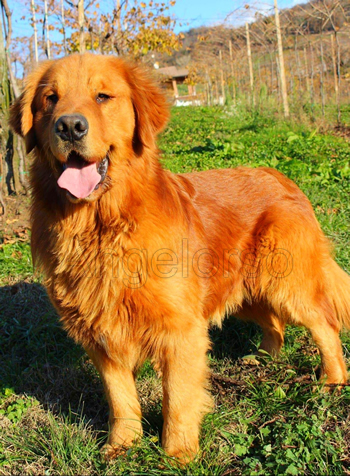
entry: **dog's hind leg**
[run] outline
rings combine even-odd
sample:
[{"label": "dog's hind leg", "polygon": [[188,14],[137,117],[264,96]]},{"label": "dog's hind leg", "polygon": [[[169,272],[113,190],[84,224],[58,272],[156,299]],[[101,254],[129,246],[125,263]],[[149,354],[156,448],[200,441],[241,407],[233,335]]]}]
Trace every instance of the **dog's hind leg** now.
[{"label": "dog's hind leg", "polygon": [[263,337],[257,353],[258,356],[260,350],[265,351],[273,357],[275,357],[279,354],[284,342],[284,337],[285,323],[270,309],[266,305],[256,304],[250,305],[244,304],[242,309],[237,316],[243,320],[253,321],[261,327],[263,332]]},{"label": "dog's hind leg", "polygon": [[274,314],[271,311],[269,314],[264,316],[265,317],[263,321],[258,323],[262,327],[263,333],[263,338],[259,347],[258,353],[261,350],[269,353],[273,357],[277,357],[283,345],[284,341],[284,337],[285,323],[281,320]]},{"label": "dog's hind leg", "polygon": [[307,328],[310,332],[314,341],[320,352],[322,369],[321,380],[327,384],[342,384],[347,382],[347,371],[343,356],[342,347],[339,335],[341,325],[338,320],[334,309],[325,292],[311,292],[312,284],[309,287],[305,286],[296,288],[294,293],[288,296],[285,292],[285,302],[282,304],[275,301],[279,308],[283,308],[283,314],[289,323]]},{"label": "dog's hind leg", "polygon": [[342,384],[347,382],[348,376],[346,366],[344,361],[341,342],[339,336],[339,325],[336,324],[329,321],[324,314],[318,313],[318,315],[304,319],[303,325],[310,330],[313,339],[319,349],[321,357],[322,369],[321,380],[328,384]]},{"label": "dog's hind leg", "polygon": [[279,204],[270,208],[257,228],[255,243],[256,255],[261,257],[259,273],[251,286],[253,296],[258,296],[286,323],[306,327],[311,333],[314,340],[320,351],[322,363],[322,376],[328,384],[346,383],[347,375],[339,336],[340,326],[349,324],[350,306],[350,279],[331,258],[330,247],[317,222],[309,204],[300,195],[297,201],[289,201],[289,207]]}]

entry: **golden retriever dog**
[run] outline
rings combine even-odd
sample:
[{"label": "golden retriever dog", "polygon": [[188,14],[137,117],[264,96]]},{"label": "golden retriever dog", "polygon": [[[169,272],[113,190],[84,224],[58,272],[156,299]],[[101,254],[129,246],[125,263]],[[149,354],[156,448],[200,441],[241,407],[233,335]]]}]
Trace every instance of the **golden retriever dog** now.
[{"label": "golden retriever dog", "polygon": [[341,327],[350,325],[350,278],[333,260],[328,243],[316,219],[310,202],[294,183],[276,170],[266,168],[214,170],[177,175],[161,168],[156,142],[157,134],[165,127],[169,114],[166,98],[146,71],[119,58],[89,54],[76,54],[54,61],[43,62],[28,78],[23,93],[11,108],[10,123],[15,132],[24,137],[28,153],[33,151],[30,171],[31,195],[32,251],[35,262],[43,268],[48,293],[69,335],[83,346],[101,375],[110,409],[110,433],[103,453],[110,458],[131,445],[142,433],[140,405],[135,385],[136,371],[149,358],[161,372],[163,389],[163,418],[162,445],[167,453],[183,462],[191,460],[199,449],[199,430],[202,417],[211,407],[208,386],[207,352],[209,348],[208,326],[219,323],[229,313],[260,324],[264,333],[260,348],[275,356],[283,345],[285,324],[305,326],[311,333],[322,358],[322,379],[329,384],[345,384],[347,376],[339,335]]}]

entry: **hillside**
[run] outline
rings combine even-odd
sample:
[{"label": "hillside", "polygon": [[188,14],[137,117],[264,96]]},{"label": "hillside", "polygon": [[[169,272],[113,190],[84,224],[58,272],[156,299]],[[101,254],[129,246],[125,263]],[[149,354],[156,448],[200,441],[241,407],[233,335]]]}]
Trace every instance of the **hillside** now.
[{"label": "hillside", "polygon": [[[338,34],[342,52],[341,65],[350,67],[350,47],[349,36],[350,28],[347,21],[350,16],[350,2],[346,0],[334,1],[317,0],[281,10],[281,25],[284,35],[284,49],[294,49],[296,40],[301,48],[308,43],[318,41],[321,35],[328,37],[335,30]],[[217,26],[192,28],[183,34],[182,47],[171,55],[155,55],[161,66],[171,65],[188,66],[192,63],[198,61],[201,52],[205,51],[206,55],[217,56],[220,49],[227,50],[229,41],[231,41],[236,52],[245,47],[246,39],[245,26],[234,27],[225,24]],[[256,20],[250,24],[252,50],[258,57],[266,55],[266,50],[274,49],[276,45],[274,15],[264,15],[255,13]],[[329,20],[329,12],[333,11]],[[339,7],[335,8],[336,3]]]}]

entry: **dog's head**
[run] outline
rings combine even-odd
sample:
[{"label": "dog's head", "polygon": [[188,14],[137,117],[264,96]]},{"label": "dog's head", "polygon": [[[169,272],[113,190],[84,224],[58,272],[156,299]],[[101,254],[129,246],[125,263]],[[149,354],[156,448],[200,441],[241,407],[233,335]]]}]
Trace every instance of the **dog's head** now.
[{"label": "dog's head", "polygon": [[168,118],[168,106],[164,95],[143,69],[114,57],[89,54],[75,54],[62,59],[44,62],[29,76],[22,94],[12,107],[10,113],[10,124],[16,133],[25,138],[27,153],[36,148],[37,155],[53,170],[52,176],[59,188],[65,190],[70,201],[93,201],[100,197],[111,185],[111,175],[123,161],[136,160],[150,150],[154,149],[156,136],[165,125]]}]

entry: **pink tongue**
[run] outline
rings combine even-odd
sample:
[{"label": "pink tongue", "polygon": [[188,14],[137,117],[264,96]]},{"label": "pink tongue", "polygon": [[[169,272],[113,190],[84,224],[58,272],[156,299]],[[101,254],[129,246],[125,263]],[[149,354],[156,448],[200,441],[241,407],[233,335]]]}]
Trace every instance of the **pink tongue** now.
[{"label": "pink tongue", "polygon": [[77,161],[70,159],[67,165],[67,167],[60,176],[57,183],[60,187],[69,191],[73,195],[78,198],[86,198],[94,189],[101,179],[101,175],[97,171],[96,163],[87,164],[80,161]]}]

